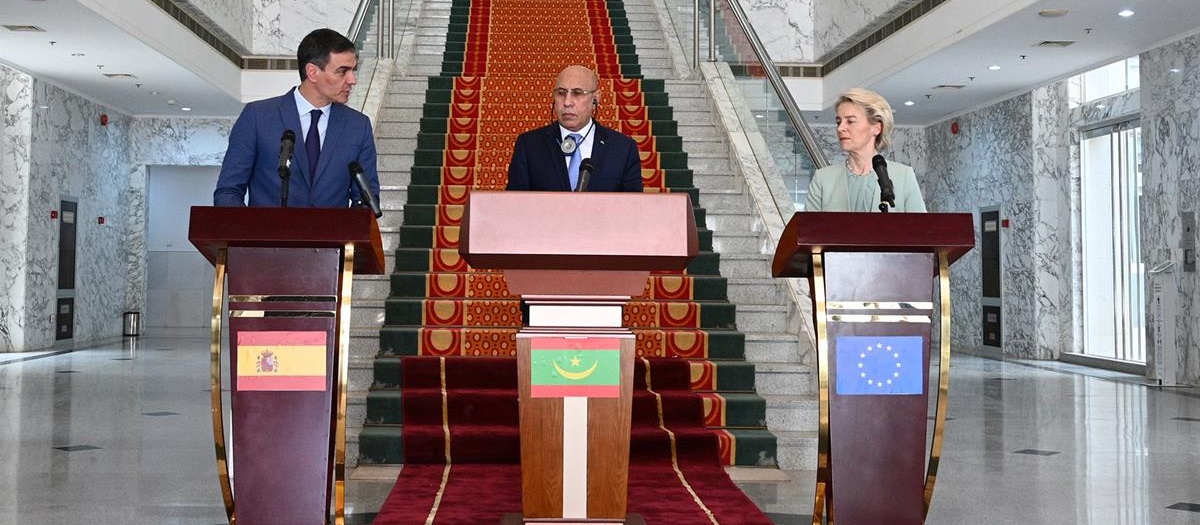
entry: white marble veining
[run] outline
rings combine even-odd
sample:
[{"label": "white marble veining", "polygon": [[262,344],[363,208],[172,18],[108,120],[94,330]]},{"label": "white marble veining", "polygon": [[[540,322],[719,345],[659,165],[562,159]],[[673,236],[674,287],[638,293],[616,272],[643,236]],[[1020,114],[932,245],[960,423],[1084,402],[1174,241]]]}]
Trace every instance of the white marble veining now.
[{"label": "white marble veining", "polygon": [[29,190],[31,125],[33,108],[32,89],[33,79],[27,75],[0,65],[0,276],[6,289],[0,296],[0,352],[22,352],[25,348],[25,321],[24,317],[26,288],[24,275],[27,269],[28,230],[29,208],[26,196]]},{"label": "white marble veining", "polygon": [[211,22],[210,29],[215,28],[231,37],[237,45],[241,47],[240,51],[248,51],[252,49],[253,37],[254,3],[250,0],[175,0],[186,10],[194,16],[199,15]]},{"label": "white marble veining", "polygon": [[816,0],[813,12],[813,52],[817,61],[825,61],[855,44],[864,36],[869,34],[915,4],[920,0]]},{"label": "white marble veining", "polygon": [[[27,254],[25,313],[26,325],[26,348],[35,349],[51,345],[55,339],[54,323],[58,288],[58,248],[60,221],[50,219],[49,210],[59,210],[61,199],[77,201],[75,284],[74,339],[84,341],[119,335],[124,292],[125,256],[122,244],[126,215],[119,205],[128,169],[126,145],[132,118],[36,79],[33,83],[33,101],[40,109],[33,114],[32,127],[28,233],[29,239]],[[101,114],[108,114],[108,125],[100,125]],[[99,217],[105,217],[105,224],[99,224]]]},{"label": "white marble veining", "polygon": [[[926,128],[911,126],[893,127],[890,149],[882,152],[888,159],[905,164],[913,168],[920,182],[924,182],[928,171],[928,146],[926,134]],[[835,126],[825,124],[810,126],[823,152],[830,164],[846,162],[846,155],[837,139]],[[921,186],[924,194],[924,184]]]},{"label": "white marble veining", "polygon": [[[1179,263],[1178,249],[1183,239],[1180,214],[1186,211],[1200,213],[1197,201],[1200,197],[1200,110],[1200,36],[1193,36],[1149,51],[1140,56],[1141,81],[1140,96],[1143,136],[1143,189],[1140,212],[1142,259],[1148,268],[1160,262],[1174,258]],[[1176,346],[1180,350],[1178,379],[1193,384],[1200,384],[1200,293],[1200,280],[1195,273],[1176,271],[1179,313],[1175,321],[1177,328]]]},{"label": "white marble veining", "polygon": [[350,0],[253,0],[254,4],[251,51],[256,54],[275,55],[294,55],[300,41],[311,31],[321,28],[331,28],[343,34],[347,33],[354,16],[358,2]]},{"label": "white marble veining", "polygon": [[[927,177],[921,178],[928,208],[932,211],[977,213],[980,207],[999,205],[1002,217],[1009,219],[1012,227],[1002,230],[1002,298],[1004,306],[1003,333],[1005,356],[1042,358],[1037,349],[1035,297],[1038,291],[1032,255],[1038,238],[1038,219],[1033,174],[1032,95],[1024,94],[956,118],[960,133],[952,135],[947,122],[932,124],[926,131],[929,148]],[[960,349],[978,349],[981,345],[981,303],[982,288],[980,251],[977,247],[952,266],[953,344]],[[980,241],[980,230],[976,214],[976,247]]]},{"label": "white marble veining", "polygon": [[1031,256],[1036,294],[1030,298],[1034,309],[1036,358],[1057,358],[1062,350],[1073,348],[1072,329],[1074,324],[1071,280],[1073,275],[1071,226],[1072,222],[1071,175],[1069,159],[1069,129],[1068,82],[1062,81],[1034,90],[1031,94],[1032,112],[1031,128],[1032,144],[1035,237]]},{"label": "white marble veining", "polygon": [[128,190],[123,197],[122,207],[129,213],[123,239],[126,249],[126,275],[123,299],[125,309],[146,311],[148,258],[147,245],[147,191],[148,175],[147,166],[156,165],[217,166],[221,164],[228,144],[228,137],[234,121],[229,119],[140,118],[134,120],[129,142],[130,166],[128,170]]},{"label": "white marble veining", "polygon": [[774,62],[811,62],[815,61],[814,46],[814,0],[738,0],[766,50]]}]

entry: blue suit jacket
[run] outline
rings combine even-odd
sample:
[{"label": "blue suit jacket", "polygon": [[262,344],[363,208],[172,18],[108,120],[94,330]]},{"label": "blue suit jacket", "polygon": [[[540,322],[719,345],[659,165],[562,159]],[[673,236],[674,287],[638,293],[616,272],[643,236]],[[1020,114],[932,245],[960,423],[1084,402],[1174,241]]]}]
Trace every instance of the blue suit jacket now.
[{"label": "blue suit jacket", "polygon": [[316,175],[310,174],[293,89],[284,95],[247,104],[233,127],[214,195],[214,204],[218,206],[242,206],[248,189],[250,206],[280,206],[281,180],[277,172],[281,137],[285,129],[292,129],[297,138],[292,159],[289,187],[289,207],[345,207],[360,200],[358,188],[353,183],[348,170],[349,162],[358,161],[363,167],[374,195],[378,200],[379,186],[376,168],[376,151],[370,119],[361,113],[341,104],[332,104]]},{"label": "blue suit jacket", "polygon": [[[547,126],[524,133],[517,138],[508,172],[507,190],[560,191],[572,191],[569,180],[567,166],[559,145],[560,133],[558,123],[553,123]],[[635,142],[630,138],[614,130],[596,124],[595,128],[591,155],[594,171],[589,181],[588,191],[603,192],[643,192],[640,157]]]}]

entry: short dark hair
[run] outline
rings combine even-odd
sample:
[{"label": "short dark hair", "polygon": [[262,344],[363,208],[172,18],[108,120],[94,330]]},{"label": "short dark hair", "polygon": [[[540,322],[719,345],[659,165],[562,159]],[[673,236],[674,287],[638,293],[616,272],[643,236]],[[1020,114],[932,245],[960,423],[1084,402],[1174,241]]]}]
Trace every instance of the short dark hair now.
[{"label": "short dark hair", "polygon": [[298,65],[301,82],[307,79],[306,65],[311,63],[322,69],[329,63],[330,53],[341,53],[349,51],[356,51],[354,43],[344,36],[332,29],[322,28],[311,32],[303,38],[299,45],[297,52]]}]

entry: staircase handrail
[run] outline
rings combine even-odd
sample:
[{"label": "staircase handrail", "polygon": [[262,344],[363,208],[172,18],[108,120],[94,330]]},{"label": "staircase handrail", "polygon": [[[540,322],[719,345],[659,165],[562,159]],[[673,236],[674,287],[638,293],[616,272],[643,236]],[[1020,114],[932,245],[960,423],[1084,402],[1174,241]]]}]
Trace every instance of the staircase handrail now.
[{"label": "staircase handrail", "polygon": [[[783,105],[784,110],[817,168],[826,167],[829,162],[820,148],[811,130],[803,118],[795,101],[766,50],[737,0],[712,0],[713,2],[722,1],[728,6],[738,24],[738,27],[746,38],[770,84]],[[715,25],[710,14],[709,34],[710,50],[710,61],[715,61]],[[715,12],[715,5],[710,9],[710,13]]]}]

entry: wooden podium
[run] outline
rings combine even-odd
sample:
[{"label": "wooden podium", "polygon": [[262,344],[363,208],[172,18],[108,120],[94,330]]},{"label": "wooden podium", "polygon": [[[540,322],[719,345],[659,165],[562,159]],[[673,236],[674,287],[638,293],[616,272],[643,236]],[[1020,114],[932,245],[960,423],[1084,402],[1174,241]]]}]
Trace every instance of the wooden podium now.
[{"label": "wooden podium", "polygon": [[[212,415],[218,475],[229,522],[241,525],[320,525],[344,522],[344,485],[346,396],[352,278],[355,272],[380,275],[385,270],[380,232],[374,216],[366,209],[192,207],[188,240],[215,266],[211,357]],[[232,459],[225,445],[221,383],[223,300],[228,276]]]},{"label": "wooden podium", "polygon": [[[819,409],[819,446],[813,523],[835,522],[839,525],[922,525],[928,512],[941,454],[949,381],[950,343],[950,306],[949,265],[975,246],[971,214],[798,213],[791,218],[777,247],[772,267],[774,277],[808,277],[813,304],[818,355]],[[932,331],[934,278],[940,293],[940,356],[933,440],[927,444],[930,350]]]},{"label": "wooden podium", "polygon": [[650,270],[682,270],[698,252],[698,239],[692,205],[687,194],[522,192],[479,192],[472,192],[463,215],[459,252],[475,269],[503,269],[510,292],[521,296],[529,307],[528,324],[517,335],[523,516],[506,516],[503,523],[642,523],[640,517],[627,514],[629,450],[635,338],[622,324],[623,305],[644,292]]}]

